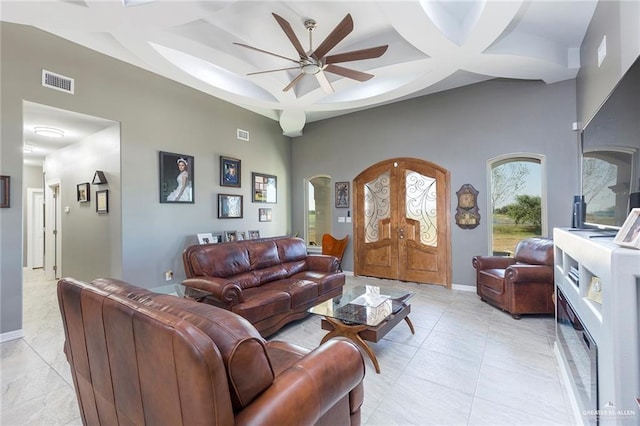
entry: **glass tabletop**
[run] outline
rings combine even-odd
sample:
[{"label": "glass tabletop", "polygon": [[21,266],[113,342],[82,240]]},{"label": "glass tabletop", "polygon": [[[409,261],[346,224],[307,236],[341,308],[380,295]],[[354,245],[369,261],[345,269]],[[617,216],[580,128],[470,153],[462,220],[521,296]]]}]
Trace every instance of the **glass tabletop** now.
[{"label": "glass tabletop", "polygon": [[189,287],[179,284],[170,284],[166,285],[149,289],[149,291],[156,293],[170,295],[174,295],[180,297],[193,299],[198,301],[203,299],[213,294],[207,291]]},{"label": "glass tabletop", "polygon": [[328,300],[309,309],[310,313],[337,319],[345,323],[375,326],[380,324],[393,314],[397,313],[407,305],[409,300],[413,297],[414,293],[406,290],[384,288],[368,286],[345,286],[342,297],[336,302],[337,298]]}]

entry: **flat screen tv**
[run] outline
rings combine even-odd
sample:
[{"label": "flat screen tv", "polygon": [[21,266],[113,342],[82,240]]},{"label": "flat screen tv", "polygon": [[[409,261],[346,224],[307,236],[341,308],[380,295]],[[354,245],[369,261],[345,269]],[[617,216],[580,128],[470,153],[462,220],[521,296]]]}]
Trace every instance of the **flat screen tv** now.
[{"label": "flat screen tv", "polygon": [[584,202],[584,228],[620,229],[630,210],[630,194],[640,192],[640,59],[637,59],[586,126],[581,135],[582,154],[581,177],[581,192]]}]

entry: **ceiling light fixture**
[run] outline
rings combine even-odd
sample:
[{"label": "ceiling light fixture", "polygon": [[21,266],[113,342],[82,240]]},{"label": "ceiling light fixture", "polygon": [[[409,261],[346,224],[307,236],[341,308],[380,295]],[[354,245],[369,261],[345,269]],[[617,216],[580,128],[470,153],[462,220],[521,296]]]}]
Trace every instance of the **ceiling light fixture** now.
[{"label": "ceiling light fixture", "polygon": [[50,127],[34,127],[34,131],[37,135],[55,138],[60,138],[64,136],[64,131],[56,128]]}]

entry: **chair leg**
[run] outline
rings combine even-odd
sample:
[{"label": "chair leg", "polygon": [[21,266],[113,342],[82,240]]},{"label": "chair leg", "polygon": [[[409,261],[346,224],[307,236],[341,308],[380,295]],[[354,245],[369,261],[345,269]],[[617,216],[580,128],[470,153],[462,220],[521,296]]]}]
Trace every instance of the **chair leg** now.
[{"label": "chair leg", "polygon": [[521,319],[521,315],[519,314],[512,314],[512,318],[516,320],[520,320]]}]

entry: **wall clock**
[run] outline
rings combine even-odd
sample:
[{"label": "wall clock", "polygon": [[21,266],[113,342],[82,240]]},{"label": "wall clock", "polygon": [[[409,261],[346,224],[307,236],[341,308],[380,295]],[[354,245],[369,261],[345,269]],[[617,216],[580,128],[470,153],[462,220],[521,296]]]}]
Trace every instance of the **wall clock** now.
[{"label": "wall clock", "polygon": [[455,215],[456,223],[460,228],[467,229],[475,229],[480,223],[480,216],[477,204],[477,199],[478,191],[470,184],[464,184],[456,193],[458,200],[458,204]]}]

